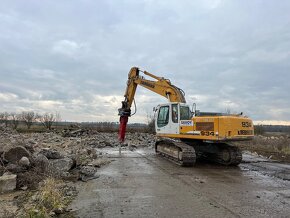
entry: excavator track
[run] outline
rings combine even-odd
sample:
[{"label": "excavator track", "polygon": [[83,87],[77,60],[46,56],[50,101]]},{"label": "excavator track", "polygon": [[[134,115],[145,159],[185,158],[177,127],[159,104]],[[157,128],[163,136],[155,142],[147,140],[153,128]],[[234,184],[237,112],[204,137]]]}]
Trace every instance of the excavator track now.
[{"label": "excavator track", "polygon": [[236,166],[240,164],[242,160],[242,153],[239,148],[226,144],[222,144],[220,151],[217,154],[217,159],[216,161],[221,164],[225,165],[229,165]]},{"label": "excavator track", "polygon": [[194,165],[196,161],[196,156],[195,151],[193,147],[182,142],[175,141],[171,140],[167,139],[169,140],[163,140],[157,141],[155,145],[155,149],[156,153],[165,157],[171,161],[172,161],[182,166],[187,166],[189,167]]},{"label": "excavator track", "polygon": [[229,166],[236,166],[240,164],[242,160],[242,153],[238,147],[232,146],[228,144],[224,143],[223,144],[219,144],[216,148],[214,153],[208,152],[203,152],[202,157],[202,159],[206,159],[206,160],[224,165]]}]

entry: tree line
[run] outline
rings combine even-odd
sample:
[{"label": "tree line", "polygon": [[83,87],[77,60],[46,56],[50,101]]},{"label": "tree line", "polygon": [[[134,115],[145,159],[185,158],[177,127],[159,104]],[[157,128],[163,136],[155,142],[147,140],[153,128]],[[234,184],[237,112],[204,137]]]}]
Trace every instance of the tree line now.
[{"label": "tree line", "polygon": [[11,126],[14,130],[15,128],[16,130],[20,123],[24,123],[27,127],[27,129],[30,129],[33,124],[37,122],[37,123],[41,123],[44,127],[50,130],[51,130],[53,125],[57,122],[61,122],[61,117],[59,113],[58,112],[54,113],[49,113],[47,112],[42,114],[36,113],[33,111],[24,111],[20,113],[12,112],[11,113],[5,112],[0,112],[0,122],[5,124],[6,127]]}]

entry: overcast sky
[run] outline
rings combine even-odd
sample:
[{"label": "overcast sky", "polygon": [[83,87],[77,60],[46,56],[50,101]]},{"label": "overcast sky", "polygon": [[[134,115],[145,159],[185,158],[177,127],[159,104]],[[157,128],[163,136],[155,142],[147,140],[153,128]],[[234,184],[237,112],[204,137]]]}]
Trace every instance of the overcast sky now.
[{"label": "overcast sky", "polygon": [[[195,1],[189,0],[63,0],[0,0],[0,111],[19,112],[31,109],[39,113],[59,111],[63,120],[80,121],[118,121],[117,110],[121,105],[128,73],[131,67],[135,66],[171,80],[176,85],[184,90],[188,104],[195,102],[201,111],[224,111],[229,108],[232,112],[243,112],[256,121],[290,121],[290,35],[290,1],[258,0],[254,1],[206,0]],[[136,94],[137,114],[129,120],[133,122],[146,122],[146,116],[152,114],[152,108],[160,103],[167,102],[164,98],[139,87]]]}]

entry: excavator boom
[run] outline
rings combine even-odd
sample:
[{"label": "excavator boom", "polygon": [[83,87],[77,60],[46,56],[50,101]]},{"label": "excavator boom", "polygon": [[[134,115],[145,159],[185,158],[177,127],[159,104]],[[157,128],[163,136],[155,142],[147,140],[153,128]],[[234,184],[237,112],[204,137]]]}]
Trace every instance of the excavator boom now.
[{"label": "excavator boom", "polygon": [[[183,91],[179,88],[171,84],[170,80],[160,77],[154,75],[148,72],[139,70],[140,69],[136,67],[132,67],[130,71],[129,71],[126,90],[124,95],[125,99],[122,102],[122,106],[119,110],[120,121],[119,134],[119,139],[122,143],[125,138],[126,127],[127,125],[128,119],[131,115],[131,109],[134,99],[136,91],[138,85],[142,86],[166,98],[171,102],[175,102],[186,103],[184,95],[185,95]],[[154,79],[154,81],[146,79],[142,76],[139,75],[143,72],[146,75]]]}]

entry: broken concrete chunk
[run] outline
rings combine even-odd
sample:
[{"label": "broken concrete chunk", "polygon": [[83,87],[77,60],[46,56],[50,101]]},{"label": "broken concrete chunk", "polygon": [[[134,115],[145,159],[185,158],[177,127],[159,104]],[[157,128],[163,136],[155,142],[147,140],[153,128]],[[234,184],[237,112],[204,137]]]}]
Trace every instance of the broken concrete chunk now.
[{"label": "broken concrete chunk", "polygon": [[49,159],[61,159],[63,157],[57,150],[48,148],[43,148],[39,153],[44,155],[45,156]]},{"label": "broken concrete chunk", "polygon": [[82,168],[81,166],[80,173],[87,176],[94,176],[97,171],[97,169],[95,167],[91,166],[83,166]]},{"label": "broken concrete chunk", "polygon": [[52,171],[54,170],[59,171],[65,172],[69,170],[73,167],[74,163],[74,162],[71,158],[65,157],[67,158],[57,159],[53,159],[49,160],[49,170]]},{"label": "broken concrete chunk", "polygon": [[16,180],[17,176],[13,174],[9,175],[4,175],[0,177],[0,193],[3,193],[15,190],[16,188]]},{"label": "broken concrete chunk", "polygon": [[43,170],[44,171],[46,171],[48,167],[49,163],[49,162],[48,158],[44,155],[42,154],[38,154],[34,159],[35,166],[36,166]]}]

